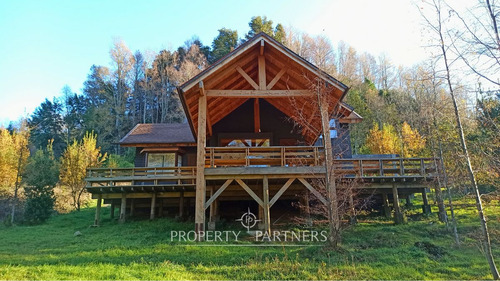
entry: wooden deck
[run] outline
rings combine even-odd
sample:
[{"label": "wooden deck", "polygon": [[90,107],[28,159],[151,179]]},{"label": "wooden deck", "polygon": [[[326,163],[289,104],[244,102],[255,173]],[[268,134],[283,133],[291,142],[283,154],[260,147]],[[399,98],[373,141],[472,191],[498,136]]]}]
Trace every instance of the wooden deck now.
[{"label": "wooden deck", "polygon": [[[322,178],[325,174],[323,151],[321,147],[247,147],[241,148],[211,147],[207,149],[204,172],[206,180],[249,179],[261,179],[265,176],[269,178]],[[150,192],[191,191],[195,189],[196,183],[196,167],[140,168],[107,168],[89,169],[87,176],[87,190],[92,193]],[[336,159],[333,163],[336,175],[345,180],[356,179],[361,180],[366,183],[376,184],[398,182],[401,188],[405,185],[413,187],[411,183],[431,181],[438,175],[438,159],[430,158],[382,158],[378,159],[367,158],[363,159]]]}]

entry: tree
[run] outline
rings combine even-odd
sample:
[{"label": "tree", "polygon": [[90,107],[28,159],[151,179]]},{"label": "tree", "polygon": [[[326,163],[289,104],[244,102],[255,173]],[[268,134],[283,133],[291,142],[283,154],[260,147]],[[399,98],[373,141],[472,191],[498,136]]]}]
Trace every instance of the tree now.
[{"label": "tree", "polygon": [[17,162],[16,169],[16,177],[14,185],[14,194],[12,202],[11,213],[11,223],[13,224],[15,221],[16,207],[18,203],[19,190],[21,185],[22,178],[22,174],[24,173],[27,162],[30,152],[28,148],[29,140],[29,130],[27,126],[26,120],[22,120],[18,131],[11,133],[13,134],[14,144],[15,145]]},{"label": "tree", "polygon": [[53,150],[56,156],[61,153],[65,146],[63,129],[64,127],[64,123],[62,117],[62,106],[57,100],[51,101],[45,99],[35,110],[28,122],[28,124],[31,129],[30,141],[37,148],[42,148],[47,144],[49,140],[53,140],[52,142]]},{"label": "tree", "polygon": [[218,30],[219,33],[215,39],[213,40],[211,53],[209,61],[211,64],[217,61],[236,48],[238,44],[238,36],[237,31],[225,28],[222,28]]},{"label": "tree", "polygon": [[[449,58],[449,52],[448,50],[451,44],[447,41],[453,42],[451,38],[446,38],[445,28],[444,24],[445,20],[442,16],[442,2],[439,0],[433,0],[430,5],[434,13],[435,19],[432,20],[427,16],[422,13],[422,15],[429,29],[436,37],[437,47],[439,48],[440,54],[444,68],[445,77],[455,114],[456,127],[460,140],[463,157],[465,158],[467,171],[472,188],[474,192],[479,217],[481,224],[485,254],[493,277],[496,280],[500,279],[500,275],[496,266],[491,249],[491,243],[485,214],[483,209],[482,202],[474,171],[471,162],[462,124],[462,119],[459,112],[455,90],[452,80],[451,72],[452,72],[450,63],[454,61]],[[500,43],[498,39],[498,32],[496,29],[497,42]]]},{"label": "tree", "polygon": [[49,141],[46,149],[40,149],[30,158],[26,168],[25,179],[26,186],[25,191],[26,200],[25,205],[24,218],[27,223],[33,224],[46,222],[45,221],[52,215],[55,198],[54,200],[53,190],[58,181],[58,163],[55,157],[52,147],[52,141]]},{"label": "tree", "polygon": [[419,133],[416,129],[412,129],[408,123],[404,122],[401,130],[402,154],[401,152],[402,157],[409,158],[418,156],[425,147],[425,140]]},{"label": "tree", "polygon": [[101,166],[106,159],[106,154],[102,155],[99,148],[97,146],[97,136],[93,133],[87,133],[80,142],[74,140],[73,143],[68,146],[61,158],[60,173],[59,177],[62,184],[66,186],[69,190],[73,201],[72,203],[74,208],[79,211],[81,207],[82,195],[85,191],[85,177],[88,168],[97,167]]},{"label": "tree", "polygon": [[396,131],[392,125],[384,124],[383,125],[381,130],[376,122],[372,130],[371,129],[367,138],[366,145],[370,152],[374,154],[398,154],[400,150],[400,139]]}]

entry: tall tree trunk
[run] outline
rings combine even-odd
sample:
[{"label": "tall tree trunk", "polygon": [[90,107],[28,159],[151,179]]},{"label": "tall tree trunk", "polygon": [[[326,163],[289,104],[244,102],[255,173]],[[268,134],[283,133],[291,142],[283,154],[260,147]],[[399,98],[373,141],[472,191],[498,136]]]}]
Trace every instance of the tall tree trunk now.
[{"label": "tall tree trunk", "polygon": [[437,32],[440,40],[440,47],[445,67],[446,75],[446,79],[453,105],[457,126],[457,131],[459,135],[462,152],[465,158],[468,175],[475,195],[476,204],[481,224],[485,254],[493,277],[496,280],[500,279],[500,276],[493,257],[492,253],[490,237],[480,195],[471,162],[464,134],[462,123],[454,90],[451,80],[450,70],[445,43],[443,36],[442,29],[441,11],[439,6],[435,2],[435,6],[438,18]]},{"label": "tall tree trunk", "polygon": [[15,185],[14,195],[12,204],[11,213],[11,223],[13,224],[15,220],[15,212],[18,199],[18,192],[19,186],[20,184],[19,179],[21,175],[21,166],[23,155],[23,143],[21,143],[20,146],[20,153],[18,161],[16,178]]}]

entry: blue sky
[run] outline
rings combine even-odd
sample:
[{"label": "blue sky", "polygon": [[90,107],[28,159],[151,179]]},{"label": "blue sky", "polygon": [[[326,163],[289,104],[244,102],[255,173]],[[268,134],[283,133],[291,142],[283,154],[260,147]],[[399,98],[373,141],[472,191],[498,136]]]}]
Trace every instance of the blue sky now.
[{"label": "blue sky", "polygon": [[287,26],[292,26],[313,35],[323,34],[335,44],[341,39],[361,52],[367,51],[376,56],[382,53],[388,54],[394,64],[408,66],[425,58],[425,54],[421,47],[419,17],[417,9],[412,5],[410,0],[364,0],[300,1],[296,0],[280,1],[93,1],[14,1],[2,0],[0,4],[0,51],[2,55],[0,62],[0,124],[5,124],[10,120],[15,120],[25,113],[29,114],[45,99],[60,96],[62,87],[67,84],[74,92],[81,93],[81,89],[92,64],[110,65],[109,50],[115,37],[122,38],[132,51],[175,49],[194,35],[198,36],[205,45],[210,45],[219,28],[225,27],[237,30],[241,38],[248,30],[248,22],[252,16],[261,15]]}]

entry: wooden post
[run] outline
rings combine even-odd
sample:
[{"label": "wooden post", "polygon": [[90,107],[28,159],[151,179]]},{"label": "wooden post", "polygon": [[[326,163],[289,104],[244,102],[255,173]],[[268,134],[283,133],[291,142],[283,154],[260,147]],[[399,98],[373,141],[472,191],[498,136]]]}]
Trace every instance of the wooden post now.
[{"label": "wooden post", "polygon": [[[207,98],[204,91],[200,90],[200,93],[198,105],[197,152],[196,188],[195,215],[195,232],[197,233],[204,232],[205,228],[205,210],[204,206],[206,199],[206,183],[204,173],[205,165],[206,133],[207,107]],[[203,89],[203,83],[201,80],[199,89]],[[199,235],[197,236],[201,238],[203,236]]]},{"label": "wooden post", "polygon": [[443,198],[442,195],[441,186],[437,185],[434,186],[436,198],[436,202],[438,206],[438,216],[440,221],[443,222],[447,223],[448,220]]},{"label": "wooden post", "polygon": [[424,214],[431,214],[431,208],[428,202],[428,198],[426,188],[423,188],[422,191],[423,207],[422,205],[423,213]]},{"label": "wooden post", "polygon": [[254,131],[255,133],[259,133],[261,132],[260,123],[261,125],[260,118],[260,111],[259,102],[259,98],[255,98],[254,101]]},{"label": "wooden post", "polygon": [[122,193],[121,196],[120,214],[119,222],[122,223],[124,223],[126,219],[126,193]]},{"label": "wooden post", "polygon": [[155,218],[156,201],[157,194],[155,193],[152,194],[151,202],[150,219],[150,220],[154,220]]},{"label": "wooden post", "polygon": [[404,223],[404,217],[399,204],[399,199],[398,192],[396,184],[393,184],[392,186],[393,196],[394,216],[394,220],[396,224],[400,224]]},{"label": "wooden post", "polygon": [[269,234],[271,230],[270,227],[271,222],[270,219],[270,213],[269,194],[269,190],[268,177],[264,175],[263,182],[263,195],[264,222],[264,231],[268,232]]},{"label": "wooden post", "polygon": [[97,204],[96,209],[95,217],[94,226],[99,226],[100,220],[101,207],[102,201],[102,194],[98,194]]},{"label": "wooden post", "polygon": [[[215,230],[215,202],[212,202],[209,207],[209,216],[208,229],[211,230]],[[212,197],[214,192],[213,191],[213,187],[211,187],[210,190],[209,194],[210,194],[209,198],[211,198]]]},{"label": "wooden post", "polygon": [[115,215],[115,201],[116,200],[112,199],[110,209],[110,218],[113,219]]},{"label": "wooden post", "polygon": [[130,208],[129,215],[130,217],[134,216],[135,210],[135,199],[131,198],[130,201]]},{"label": "wooden post", "polygon": [[413,195],[409,194],[407,195],[406,196],[406,207],[409,208],[413,206],[412,202],[411,201],[411,196]]},{"label": "wooden post", "polygon": [[164,213],[164,198],[159,198],[159,204],[158,217],[163,217]]},{"label": "wooden post", "polygon": [[184,191],[182,191],[180,192],[179,205],[179,217],[182,218],[184,217]]},{"label": "wooden post", "polygon": [[388,197],[387,193],[382,193],[383,207],[383,211],[384,215],[386,218],[390,218],[391,216],[391,209],[389,205]]}]

